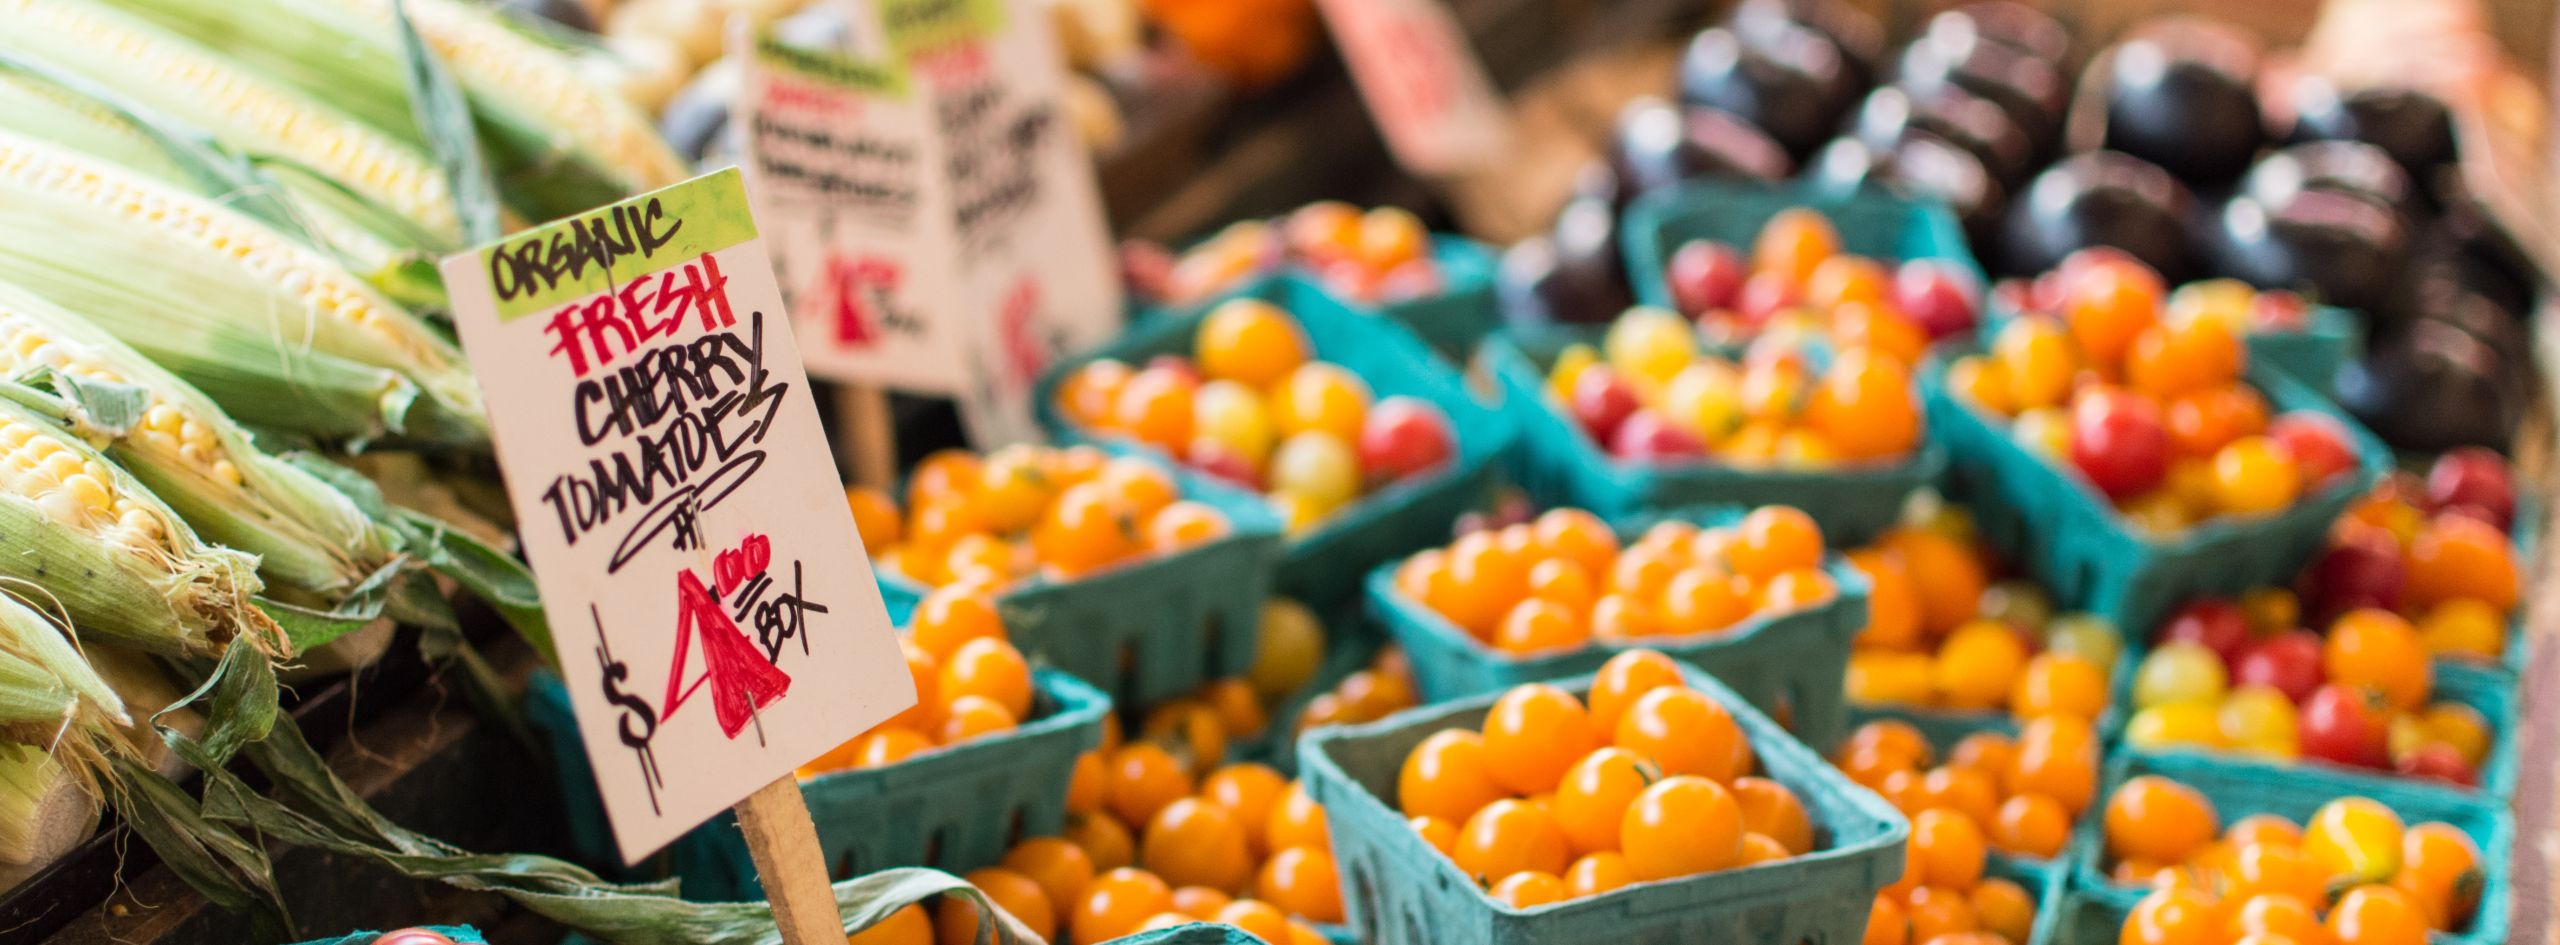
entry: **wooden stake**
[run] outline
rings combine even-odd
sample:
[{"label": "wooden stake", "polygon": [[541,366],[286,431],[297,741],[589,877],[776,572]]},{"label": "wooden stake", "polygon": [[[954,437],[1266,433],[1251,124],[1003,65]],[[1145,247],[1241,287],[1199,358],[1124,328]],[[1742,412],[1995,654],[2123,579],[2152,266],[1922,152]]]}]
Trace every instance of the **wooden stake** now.
[{"label": "wooden stake", "polygon": [[894,436],[894,424],[885,391],[876,385],[844,384],[838,386],[835,407],[840,432],[841,464],[850,471],[856,484],[883,490],[890,490],[895,484],[897,459]]},{"label": "wooden stake", "polygon": [[733,808],[785,945],[839,945],[846,937],[814,825],[794,776],[787,774],[753,793]]}]

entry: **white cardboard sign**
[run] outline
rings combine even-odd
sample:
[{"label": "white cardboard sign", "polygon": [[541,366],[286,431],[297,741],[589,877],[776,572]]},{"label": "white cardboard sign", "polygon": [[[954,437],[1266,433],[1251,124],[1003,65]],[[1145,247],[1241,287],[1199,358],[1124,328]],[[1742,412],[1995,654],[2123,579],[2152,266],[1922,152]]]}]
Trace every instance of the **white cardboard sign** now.
[{"label": "white cardboard sign", "polygon": [[567,687],[622,855],[634,861],[836,745],[914,703],[914,691],[844,497],[764,246],[734,167],[543,226],[445,259],[441,266],[462,339],[489,404],[494,440],[526,551],[540,585]]},{"label": "white cardboard sign", "polygon": [[1316,0],[1354,80],[1398,164],[1421,176],[1455,176],[1504,158],[1509,134],[1506,112],[1484,68],[1449,9],[1441,0]]},{"label": "white cardboard sign", "polygon": [[[977,442],[993,444],[1033,439],[1030,387],[1051,360],[1108,338],[1120,325],[1121,288],[1093,171],[1063,111],[1063,65],[1050,33],[1050,20],[1035,0],[845,0],[863,52],[793,50],[765,41],[751,49],[739,112],[760,215],[777,220],[777,246],[811,369],[828,377],[954,396]],[[811,188],[809,169],[866,186]]]}]

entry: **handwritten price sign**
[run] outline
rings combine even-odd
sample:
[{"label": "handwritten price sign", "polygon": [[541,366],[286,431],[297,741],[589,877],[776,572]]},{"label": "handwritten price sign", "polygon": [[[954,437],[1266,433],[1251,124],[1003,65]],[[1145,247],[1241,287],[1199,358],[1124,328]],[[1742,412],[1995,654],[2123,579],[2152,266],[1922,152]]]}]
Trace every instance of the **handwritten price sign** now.
[{"label": "handwritten price sign", "polygon": [[1484,69],[1449,10],[1438,0],[1317,0],[1363,98],[1399,164],[1421,176],[1449,176],[1476,169],[1502,156],[1508,132],[1504,110]]},{"label": "handwritten price sign", "polygon": [[1107,338],[1118,326],[1122,297],[1092,168],[1064,118],[1063,71],[1045,7],[1032,0],[870,0],[848,3],[852,23],[878,26],[850,32],[880,49],[799,49],[759,36],[743,53],[747,69],[737,109],[746,130],[744,149],[760,217],[771,222],[795,321],[809,341],[809,369],[831,378],[955,396],[973,436],[984,445],[1032,438],[1030,387],[1051,359]]},{"label": "handwritten price sign", "polygon": [[624,856],[635,861],[825,750],[914,703],[914,692],[841,491],[773,272],[737,170],[732,168],[541,227],[443,261],[460,334],[491,406],[496,445],[599,786]]}]

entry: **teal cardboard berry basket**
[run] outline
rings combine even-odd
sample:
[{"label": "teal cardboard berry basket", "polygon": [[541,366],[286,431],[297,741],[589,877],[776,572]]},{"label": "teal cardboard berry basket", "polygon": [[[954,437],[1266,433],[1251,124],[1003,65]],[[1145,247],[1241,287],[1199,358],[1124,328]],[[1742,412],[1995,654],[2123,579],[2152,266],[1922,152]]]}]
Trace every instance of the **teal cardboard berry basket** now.
[{"label": "teal cardboard berry basket", "polygon": [[2120,941],[2122,925],[2129,909],[2124,905],[2071,889],[2062,894],[2058,908],[2040,908],[2033,937],[2037,945],[2116,945]]},{"label": "teal cardboard berry basket", "polygon": [[1931,431],[1908,458],[1895,462],[1816,470],[1735,467],[1707,459],[1678,463],[1629,461],[1610,456],[1547,393],[1545,373],[1563,347],[1563,336],[1548,333],[1535,340],[1496,335],[1482,346],[1484,363],[1497,380],[1502,395],[1501,408],[1521,434],[1510,464],[1514,479],[1542,504],[1580,506],[1612,520],[1656,509],[1712,504],[1786,504],[1805,510],[1822,525],[1827,541],[1845,546],[1862,542],[1896,523],[1910,494],[1939,483],[1948,457]]},{"label": "teal cardboard berry basket", "polygon": [[2046,913],[2063,909],[2067,901],[2069,873],[2060,860],[2038,860],[2014,857],[1993,853],[1986,857],[1984,877],[2007,880],[2018,885],[2035,899],[2037,919],[2031,927],[2028,939],[2014,945],[2050,945],[2052,939],[2046,931]]},{"label": "teal cardboard berry basket", "polygon": [[1233,926],[1209,923],[1190,923],[1169,928],[1135,934],[1107,941],[1106,945],[1264,945],[1260,939]]},{"label": "teal cardboard berry basket", "polygon": [[1146,319],[1110,345],[1052,366],[1034,389],[1035,404],[1043,426],[1057,441],[1102,443],[1120,449],[1161,453],[1122,438],[1084,429],[1068,421],[1056,407],[1055,387],[1076,368],[1097,358],[1114,358],[1136,365],[1163,354],[1189,355],[1197,326],[1218,303],[1241,296],[1262,299],[1293,314],[1306,333],[1316,359],[1338,364],[1360,377],[1378,398],[1408,395],[1431,403],[1448,416],[1457,435],[1457,455],[1442,468],[1396,482],[1363,497],[1288,542],[1275,579],[1279,591],[1323,612],[1359,598],[1361,576],[1377,562],[1445,540],[1456,517],[1481,504],[1494,484],[1497,460],[1512,443],[1509,419],[1475,401],[1456,372],[1402,325],[1338,298],[1306,278],[1281,275],[1204,304]]},{"label": "teal cardboard berry basket", "polygon": [[[420,926],[419,928],[442,935],[460,945],[482,945],[487,941],[479,931],[469,926]],[[313,940],[303,945],[370,945],[387,933],[382,931],[359,931],[342,936]]]},{"label": "teal cardboard berry basket", "polygon": [[1945,361],[1925,366],[1930,436],[1947,447],[1951,491],[1974,515],[1979,532],[2054,592],[2056,598],[2110,620],[2119,629],[2156,626],[2178,603],[2205,594],[2235,594],[2251,588],[2286,583],[2323,546],[2330,524],[2386,471],[2390,455],[2378,440],[2327,400],[2274,366],[2252,362],[2246,376],[2278,412],[2305,410],[2326,414],[2346,429],[2360,460],[2357,469],[2271,516],[2245,520],[2216,518],[2168,538],[2152,539],[2136,534],[2114,507],[2081,476],[2031,452],[2008,433],[2006,420],[1989,416],[1956,398],[1942,383]]},{"label": "teal cardboard berry basket", "polygon": [[[1794,734],[1808,744],[1828,746],[1846,733],[1842,681],[1853,638],[1867,621],[1867,582],[1863,574],[1833,555],[1823,565],[1838,590],[1831,600],[1803,610],[1754,617],[1718,633],[1649,639],[1623,644],[1596,642],[1574,650],[1521,657],[1499,652],[1396,588],[1395,571],[1401,561],[1383,564],[1371,573],[1368,584],[1369,612],[1404,649],[1424,701],[1437,702],[1495,693],[1521,683],[1588,675],[1627,649],[1654,649],[1708,672],[1760,711],[1788,716]],[[1720,524],[1740,518],[1737,510],[1712,512],[1705,523]],[[1630,537],[1641,529],[1625,529]]]},{"label": "teal cardboard berry basket", "polygon": [[[903,865],[965,870],[994,862],[1018,839],[1057,833],[1065,825],[1065,793],[1077,756],[1098,746],[1111,703],[1101,692],[1063,672],[1042,667],[1034,672],[1035,700],[1030,719],[1011,732],[982,737],[879,768],[835,772],[806,780],[800,785],[832,877],[842,878]],[[620,863],[593,780],[592,769],[559,678],[538,673],[528,692],[527,715],[552,750],[574,848],[588,863]],[[735,821],[724,815],[680,838],[669,851],[684,897],[699,901],[740,901],[762,898],[762,887]]]},{"label": "teal cardboard berry basket", "polygon": [[1621,231],[1622,250],[1638,302],[1677,310],[1663,272],[1680,245],[1697,238],[1723,242],[1747,254],[1762,226],[1782,211],[1801,207],[1820,211],[1838,232],[1845,252],[1888,263],[1921,259],[1941,260],[1971,280],[1978,294],[1989,285],[1954,215],[1941,203],[1912,200],[1871,189],[1842,194],[1803,183],[1764,184],[1747,182],[1703,180],[1640,197],[1624,213]]},{"label": "teal cardboard berry basket", "polygon": [[[1210,478],[1164,464],[1159,457],[1141,457],[1171,469],[1183,497],[1210,504],[1226,517],[1232,529],[1223,537],[1167,555],[1151,555],[1068,581],[1029,578],[999,594],[996,603],[1010,639],[1025,656],[1073,675],[1132,705],[1153,704],[1189,693],[1207,681],[1241,674],[1252,663],[1261,610],[1281,548],[1281,525],[1265,502]],[[911,609],[930,589],[885,570],[879,576],[884,600],[894,615]]]},{"label": "teal cardboard berry basket", "polygon": [[[2484,878],[2479,907],[2469,926],[2455,933],[2433,933],[2429,939],[2438,945],[2489,945],[2507,941],[2513,821],[2504,804],[2406,781],[2380,783],[2342,777],[2338,770],[2308,766],[2280,766],[2242,760],[2175,755],[2148,758],[2120,753],[2109,761],[2097,801],[2102,806],[2122,783],[2138,775],[2161,775],[2196,789],[2211,803],[2223,827],[2252,814],[2276,814],[2301,825],[2329,800],[2349,796],[2367,796],[2390,808],[2408,825],[2442,821],[2464,832],[2479,849]],[[2120,910],[2130,908],[2145,892],[2140,888],[2113,884],[2109,879],[2102,817],[2093,817],[2079,825],[2070,851],[2071,887]]]},{"label": "teal cardboard berry basket", "polygon": [[[1728,709],[1749,739],[1761,774],[1786,786],[1802,800],[1817,828],[1814,851],[1783,861],[1670,880],[1640,883],[1601,895],[1520,910],[1495,902],[1469,877],[1415,834],[1396,807],[1396,786],[1405,756],[1430,734],[1451,727],[1478,728],[1497,697],[1493,695],[1412,710],[1372,724],[1322,728],[1302,738],[1299,756],[1310,792],[1327,811],[1350,925],[1362,941],[1383,945],[1465,942],[1474,945],[1688,945],[1703,942],[1853,942],[1861,937],[1874,893],[1901,876],[1909,827],[1902,816],[1873,793],[1858,787],[1712,676],[1691,668],[1688,683]],[[1585,678],[1558,683],[1578,695],[1588,691]]]},{"label": "teal cardboard berry basket", "polygon": [[[2514,797],[2519,768],[2518,742],[2523,738],[2515,683],[2499,669],[2440,659],[2433,662],[2433,688],[2425,702],[2454,702],[2479,712],[2492,732],[2493,743],[2478,770],[2478,785],[2466,786],[2441,781],[2416,779],[2390,771],[2352,767],[2309,757],[2286,762],[2263,762],[2275,767],[2316,767],[2335,774],[2340,780],[2377,786],[2404,784],[2505,799]],[[2149,649],[2141,640],[2130,640],[2114,674],[2111,706],[2130,706],[2139,662]],[[2126,743],[2120,751],[2140,757],[2183,756],[2209,760],[2242,757],[2233,751],[2209,748],[2142,749]],[[2100,730],[2115,741],[2130,714],[2116,716],[2114,727]]]}]

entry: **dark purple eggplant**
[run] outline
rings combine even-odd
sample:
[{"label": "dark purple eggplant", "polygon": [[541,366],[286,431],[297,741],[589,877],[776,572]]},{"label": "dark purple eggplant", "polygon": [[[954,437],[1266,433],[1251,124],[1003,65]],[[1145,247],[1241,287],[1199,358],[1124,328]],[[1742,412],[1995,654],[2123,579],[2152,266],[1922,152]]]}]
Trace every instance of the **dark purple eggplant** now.
[{"label": "dark purple eggplant", "polygon": [[2025,134],[1996,103],[1950,84],[1922,95],[1897,87],[1880,88],[1869,94],[1853,118],[1854,136],[1871,148],[1889,148],[1911,129],[1925,132],[1970,151],[1993,177],[2007,187],[2022,182],[2032,166],[2034,147]]},{"label": "dark purple eggplant", "polygon": [[2073,68],[2070,34],[2056,19],[2034,8],[2006,0],[1981,0],[1933,15],[1925,27],[1925,35],[1941,41],[1971,42],[1977,39],[1992,41],[2045,61],[2067,74]]},{"label": "dark purple eggplant", "polygon": [[1969,31],[1926,34],[1906,47],[1899,64],[1898,83],[1918,94],[1930,94],[1950,85],[1996,102],[2028,137],[2040,154],[2049,153],[2059,136],[2069,93],[2068,78],[2051,62]]},{"label": "dark purple eggplant", "polygon": [[1625,200],[1697,177],[1732,177],[1774,180],[1786,177],[1793,168],[1784,150],[1758,128],[1734,116],[1710,108],[1677,106],[1648,96],[1630,103],[1619,114],[1611,163]]},{"label": "dark purple eggplant", "polygon": [[1898,194],[1944,202],[1966,227],[1968,235],[1978,240],[1995,234],[2005,205],[2006,191],[1973,154],[1959,145],[1917,129],[1910,129],[1881,149],[1856,138],[1841,137],[1825,148],[1808,168],[1809,176],[1821,187],[1833,193],[1848,193],[1864,187],[1879,187]]},{"label": "dark purple eggplant", "polygon": [[1557,323],[1606,323],[1634,303],[1620,251],[1614,209],[1603,199],[1577,198],[1568,202],[1548,235],[1523,240],[1504,252],[1496,282],[1504,320],[1515,327],[1530,328]]},{"label": "dark purple eggplant", "polygon": [[2434,320],[2420,320],[2401,336],[2378,343],[2361,359],[2345,365],[2336,382],[2337,401],[2387,442],[2400,449],[2436,452],[2469,445],[2506,450],[2528,400],[2524,373],[2502,358],[2490,344],[2460,328]]},{"label": "dark purple eggplant", "polygon": [[2458,161],[2458,147],[2449,110],[2436,98],[2412,89],[2396,87],[2373,88],[2342,92],[2324,78],[2310,76],[2296,83],[2290,92],[2296,121],[2291,136],[2296,140],[2353,140],[2375,145],[2388,154],[2422,185],[2431,185],[2440,170]]},{"label": "dark purple eggplant", "polygon": [[2104,74],[2106,112],[2104,146],[2152,162],[2192,185],[2233,181],[2248,169],[2266,137],[2254,87],[2261,60],[2254,44],[2230,29],[2186,20],[2162,21],[2111,49]]},{"label": "dark purple eggplant", "polygon": [[1837,46],[1810,28],[1788,25],[1774,37],[1748,42],[1731,29],[1713,28],[1700,32],[1690,42],[1679,64],[1680,97],[1685,104],[1716,108],[1763,130],[1796,161],[1810,155],[1833,131],[1857,93]]},{"label": "dark purple eggplant", "polygon": [[2218,272],[2266,288],[2289,288],[2324,303],[2368,311],[2389,304],[2409,257],[2406,223],[2395,211],[2355,194],[2339,190],[2300,187],[2280,202],[2265,202],[2244,193],[2223,205],[2213,253]]},{"label": "dark purple eggplant", "polygon": [[1749,42],[1784,41],[1789,26],[1803,26],[1830,40],[1841,56],[1855,88],[1870,88],[1877,80],[1888,48],[1884,27],[1873,15],[1843,0],[1745,0],[1735,8],[1728,21],[1732,29]]},{"label": "dark purple eggplant", "polygon": [[2027,276],[2044,272],[2078,249],[2103,245],[2121,248],[2155,269],[2173,283],[2192,279],[2199,269],[2188,226],[2192,197],[2176,179],[2154,165],[2118,152],[2101,151],[2075,155],[2053,164],[2009,203],[1997,256],[2003,274]]}]

